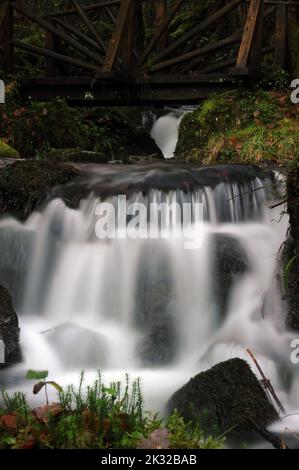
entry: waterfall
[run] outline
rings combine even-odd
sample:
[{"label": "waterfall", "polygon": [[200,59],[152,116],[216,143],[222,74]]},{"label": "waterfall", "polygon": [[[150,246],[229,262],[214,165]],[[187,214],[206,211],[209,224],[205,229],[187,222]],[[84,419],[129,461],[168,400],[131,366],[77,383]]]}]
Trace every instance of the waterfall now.
[{"label": "waterfall", "polygon": [[[84,196],[77,209],[67,208],[58,191],[45,208],[32,214],[24,225],[10,218],[0,220],[0,283],[20,287],[14,296],[18,306],[24,362],[7,371],[1,371],[0,379],[6,386],[26,389],[32,401],[28,386],[21,379],[27,369],[48,369],[52,378],[62,384],[76,382],[80,369],[86,369],[88,379],[93,379],[96,368],[102,371],[106,380],[121,379],[127,371],[132,378],[141,377],[147,408],[161,410],[172,393],[195,374],[231,357],[241,357],[247,360],[246,347],[251,347],[282,400],[291,408],[299,405],[293,389],[287,391],[280,368],[291,370],[290,355],[291,334],[284,327],[286,312],[277,269],[279,253],[288,229],[288,216],[281,213],[281,207],[272,208],[278,183],[273,176],[248,167],[231,166],[195,170],[155,168],[124,169],[96,170],[87,175]],[[128,204],[149,206],[162,202],[168,207],[182,208],[187,202],[193,209],[190,225],[194,226],[196,202],[203,206],[203,220],[200,227],[201,243],[194,249],[187,249],[183,237],[134,238],[123,237],[99,239],[96,235],[97,214],[102,205],[108,203],[117,210],[122,187],[126,188]],[[167,210],[161,217],[165,227],[172,223],[176,229],[181,223],[181,218],[172,217]],[[143,234],[153,222],[145,216],[139,228]],[[122,230],[130,222],[126,216],[122,221]],[[77,184],[73,190],[82,191]],[[129,188],[127,181],[133,182]]]},{"label": "waterfall", "polygon": [[169,159],[174,157],[175,151],[177,145],[179,132],[179,127],[185,111],[176,110],[178,111],[172,111],[158,118],[154,123],[151,132],[151,136],[155,141],[165,158]]}]

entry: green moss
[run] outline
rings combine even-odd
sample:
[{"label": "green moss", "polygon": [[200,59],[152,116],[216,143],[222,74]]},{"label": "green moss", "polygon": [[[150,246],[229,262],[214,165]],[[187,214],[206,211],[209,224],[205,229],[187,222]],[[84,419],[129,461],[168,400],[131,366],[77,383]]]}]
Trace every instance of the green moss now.
[{"label": "green moss", "polygon": [[209,370],[201,373],[192,378],[189,382],[173,395],[168,405],[169,413],[177,409],[187,421],[205,420],[207,432],[212,432],[215,425],[214,432],[225,432],[232,428],[239,431],[254,429],[254,424],[265,426],[278,418],[276,411],[268,400],[265,392],[245,360],[236,358],[218,364]]},{"label": "green moss", "polygon": [[293,161],[297,156],[299,147],[298,126],[296,119],[286,118],[290,113],[291,106],[286,97],[278,92],[274,93],[259,90],[255,91],[237,91],[216,95],[206,101],[195,111],[186,115],[183,119],[180,127],[179,138],[176,154],[178,158],[203,163],[203,164],[233,162],[256,163],[262,160],[273,160],[279,162],[284,160]]},{"label": "green moss", "polygon": [[10,213],[22,219],[24,219],[39,205],[45,200],[53,187],[65,184],[80,174],[77,170],[69,166],[56,163],[30,160],[18,161],[1,169],[0,174],[0,214]]},{"label": "green moss", "polygon": [[13,148],[5,143],[1,140],[0,141],[0,158],[18,158],[19,155],[17,151]]}]

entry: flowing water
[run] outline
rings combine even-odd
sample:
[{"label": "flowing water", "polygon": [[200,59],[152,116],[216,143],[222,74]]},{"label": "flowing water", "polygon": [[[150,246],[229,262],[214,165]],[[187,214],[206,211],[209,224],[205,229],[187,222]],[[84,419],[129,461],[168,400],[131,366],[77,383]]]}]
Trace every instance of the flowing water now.
[{"label": "flowing water", "polygon": [[[118,171],[102,167],[99,174],[93,167],[83,180],[91,195],[82,199],[78,209],[71,209],[57,196],[41,211],[34,213],[24,225],[8,217],[0,222],[0,283],[10,287],[17,303],[21,327],[21,339],[24,363],[2,373],[2,381],[17,387],[26,369],[47,369],[59,383],[73,382],[82,368],[93,378],[95,369],[101,369],[108,381],[123,376],[126,371],[133,377],[141,376],[148,409],[162,409],[170,395],[194,374],[230,357],[246,357],[246,346],[252,348],[285,403],[297,405],[295,393],[286,395],[279,367],[290,368],[290,335],[284,331],[285,306],[282,300],[281,283],[277,269],[280,248],[285,239],[288,225],[287,216],[281,214],[281,208],[271,209],[273,203],[272,178],[250,168],[242,167],[222,167],[192,170],[143,167]],[[96,208],[109,201],[116,210],[121,184],[129,179],[136,184],[136,192],[131,188],[127,203],[165,203],[167,208],[176,203],[178,208],[189,202],[194,207],[202,202],[204,223],[197,227],[201,242],[196,249],[187,249],[184,238],[121,238],[102,240],[94,236],[97,221]],[[103,191],[103,181],[110,181],[116,192],[102,198],[91,190],[99,186]],[[161,189],[162,180],[178,189]],[[194,179],[192,188],[186,191],[188,176]],[[141,231],[147,228],[151,221],[144,218]],[[159,181],[159,189],[155,189],[152,181]],[[166,212],[165,226],[170,223]],[[174,218],[174,226],[180,222]]]},{"label": "flowing water", "polygon": [[158,146],[161,150],[163,155],[167,159],[173,158],[174,156],[179,134],[179,127],[184,114],[184,110],[173,110],[173,111],[162,116],[157,119],[154,123],[151,132],[151,136],[155,141]]},{"label": "flowing water", "polygon": [[[156,166],[115,167],[90,165],[81,167],[86,175],[67,188],[55,190],[50,201],[23,224],[9,217],[0,220],[0,284],[8,287],[13,294],[20,320],[23,363],[1,372],[0,380],[9,389],[24,389],[33,404],[40,399],[31,395],[30,386],[22,380],[27,369],[48,369],[53,379],[62,384],[76,383],[81,369],[87,372],[87,381],[93,381],[97,369],[102,370],[106,382],[123,378],[125,373],[141,378],[147,410],[162,410],[171,394],[195,374],[229,358],[240,357],[250,361],[246,352],[247,346],[252,349],[287,409],[293,411],[299,409],[299,378],[296,367],[290,360],[292,334],[285,329],[286,307],[283,297],[283,282],[279,261],[289,222],[281,207],[273,207],[283,184],[271,173],[244,166],[225,166],[197,169],[188,169],[164,164]],[[99,209],[108,203],[117,211],[120,205],[117,195],[126,195],[128,204],[137,209],[142,202],[146,208],[154,207],[154,215],[160,202],[168,209],[154,223],[148,215],[139,220],[139,237],[134,239],[123,236],[131,217],[120,217],[119,225],[122,236],[100,240],[96,235]],[[178,212],[187,204],[192,205],[190,227],[198,242],[195,248],[186,247],[186,239],[175,235],[182,221]],[[158,220],[163,228],[158,238],[147,238],[148,230]],[[167,238],[163,231],[171,226],[174,230]],[[201,207],[203,222],[195,216]],[[65,204],[64,200],[73,201],[73,207]]]}]

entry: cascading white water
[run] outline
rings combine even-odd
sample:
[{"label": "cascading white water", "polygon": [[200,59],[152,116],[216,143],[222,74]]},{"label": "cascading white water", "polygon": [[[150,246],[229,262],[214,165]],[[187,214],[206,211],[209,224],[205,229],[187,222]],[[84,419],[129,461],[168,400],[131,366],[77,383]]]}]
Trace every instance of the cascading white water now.
[{"label": "cascading white water", "polygon": [[184,112],[182,111],[173,111],[161,117],[154,122],[151,132],[151,136],[155,141],[165,158],[169,159],[174,157],[175,152],[178,140],[179,128]]},{"label": "cascading white water", "polygon": [[[85,369],[89,380],[94,378],[96,368],[102,370],[107,381],[122,378],[127,371],[132,378],[141,376],[147,409],[162,409],[171,394],[196,373],[226,359],[237,356],[246,359],[246,346],[251,348],[285,404],[293,409],[299,406],[299,400],[295,394],[299,381],[295,377],[293,389],[287,394],[279,371],[281,366],[291,370],[290,355],[291,334],[285,330],[285,307],[282,300],[281,283],[277,276],[277,261],[280,248],[285,239],[288,226],[288,217],[281,214],[281,208],[270,209],[268,183],[258,177],[242,183],[222,181],[187,192],[176,190],[165,191],[153,189],[146,194],[137,192],[130,196],[129,202],[165,202],[168,207],[173,203],[203,202],[205,219],[202,229],[203,242],[196,250],[187,250],[182,239],[128,239],[100,240],[95,237],[96,207],[102,201],[91,194],[89,198],[82,200],[78,210],[69,209],[60,199],[53,199],[43,211],[34,213],[24,225],[6,217],[0,224],[0,284],[7,284],[7,272],[14,273],[14,282],[26,281],[18,302],[24,363],[2,373],[0,377],[14,388],[27,388],[19,379],[28,368],[49,370],[51,376],[61,383],[75,382],[80,370]],[[112,196],[108,200],[117,208],[116,197]],[[149,222],[144,219],[144,230]]]}]

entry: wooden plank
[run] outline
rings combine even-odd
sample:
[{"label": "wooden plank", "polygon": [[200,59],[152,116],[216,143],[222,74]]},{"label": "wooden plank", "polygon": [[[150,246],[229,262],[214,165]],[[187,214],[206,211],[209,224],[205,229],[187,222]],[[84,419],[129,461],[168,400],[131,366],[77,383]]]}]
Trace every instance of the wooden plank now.
[{"label": "wooden plank", "polygon": [[[202,55],[199,56],[192,61],[187,63],[185,67],[181,70],[182,73],[186,73],[190,71],[196,71],[198,65],[200,65],[202,61]],[[241,40],[242,35],[243,31],[242,29],[237,29],[239,30],[235,31],[234,35],[238,35],[239,40]],[[231,43],[227,44],[229,45],[233,44]],[[208,47],[210,46],[205,46]],[[236,63],[236,58],[235,61]]]},{"label": "wooden plank", "polygon": [[240,4],[242,0],[232,0],[231,2],[216,12],[211,15],[207,18],[201,23],[193,28],[182,37],[173,42],[172,44],[163,51],[154,57],[152,63],[155,64],[159,62],[166,57],[177,50],[180,47],[184,45],[191,39],[198,34],[202,33],[204,31],[214,23],[222,18],[234,9]]},{"label": "wooden plank", "polygon": [[[57,48],[56,37],[51,32],[47,31],[45,33],[45,48],[51,51],[56,52],[57,52]],[[51,77],[56,75],[56,60],[52,58],[48,57],[47,56],[46,61],[45,72],[47,76]]]},{"label": "wooden plank", "polygon": [[119,10],[116,24],[115,29],[110,42],[105,60],[102,70],[104,72],[109,72],[113,69],[120,46],[121,40],[122,40],[125,29],[126,22],[128,17],[133,0],[122,0],[121,6]]},{"label": "wooden plank", "polygon": [[76,0],[71,0],[78,14],[88,29],[91,34],[92,34],[99,45],[106,55],[107,51],[105,44],[96,28],[95,27],[90,20],[85,12]]},{"label": "wooden plank", "polygon": [[150,71],[155,72],[168,68],[181,63],[184,63],[195,58],[206,55],[236,43],[242,38],[242,33],[237,33],[239,34],[234,34],[225,39],[213,44],[190,52],[183,54],[178,57],[169,60],[155,65],[151,67]]},{"label": "wooden plank", "polygon": [[119,53],[122,69],[126,76],[130,76],[133,72],[134,60],[135,59],[134,54],[134,37],[135,15],[135,2],[133,1],[130,6],[129,9],[123,35],[120,46]]},{"label": "wooden plank", "polygon": [[[86,12],[91,12],[99,10],[106,7],[111,7],[118,6],[120,5],[122,0],[109,0],[111,1],[107,1],[100,3],[94,4],[86,6],[82,6],[83,10]],[[70,9],[68,10],[60,11],[47,16],[47,18],[56,18],[61,17],[72,16],[77,13],[75,9]]]},{"label": "wooden plank", "polygon": [[256,24],[254,31],[249,57],[249,64],[248,62],[249,70],[248,68],[249,74],[256,76],[260,75],[261,71],[262,59],[263,32],[264,7],[264,0],[261,0],[257,19]]},{"label": "wooden plank", "polygon": [[104,84],[96,82],[92,88],[93,99],[92,103],[84,98],[86,91],[90,91],[90,79],[84,83],[79,79],[68,78],[66,77],[58,83],[51,79],[40,81],[41,80],[22,81],[21,86],[21,91],[24,96],[29,96],[33,99],[43,101],[52,99],[58,97],[66,98],[70,104],[84,106],[94,106],[101,105],[122,106],[135,105],[142,106],[151,104],[155,105],[191,103],[197,104],[200,99],[207,98],[211,94],[223,89],[228,90],[236,87],[231,80],[225,81],[223,80],[216,83],[204,81],[189,87],[184,76],[178,83],[173,82],[171,87],[165,82],[160,85],[157,83],[153,85],[149,82],[147,87],[144,87],[144,80],[140,80],[140,83],[131,85],[124,83],[115,84],[111,80]]},{"label": "wooden plank", "polygon": [[[159,28],[164,24],[167,17],[167,0],[156,0],[156,22],[157,28]],[[165,31],[161,36],[156,46],[156,51],[160,51],[166,48],[167,44],[167,31]]]},{"label": "wooden plank", "polygon": [[115,16],[110,7],[105,7],[105,11],[110,19],[111,19],[112,23],[115,25],[117,20]]},{"label": "wooden plank", "polygon": [[72,58],[52,51],[47,49],[27,44],[21,41],[17,40],[13,40],[12,45],[23,50],[33,54],[37,54],[56,61],[60,61],[67,64],[87,70],[92,71],[97,71],[98,67],[81,60]]},{"label": "wooden plank", "polygon": [[1,36],[3,64],[4,70],[8,72],[12,72],[14,67],[13,47],[11,43],[13,36],[13,20],[14,16],[12,7],[10,2],[4,2],[2,6],[3,12],[3,16]]},{"label": "wooden plank", "polygon": [[276,67],[284,69],[286,62],[287,38],[287,7],[284,3],[277,6],[276,29],[276,42],[275,63]]},{"label": "wooden plank", "polygon": [[[219,62],[209,66],[203,69],[198,71],[199,74],[209,74],[223,70],[227,68],[235,67],[237,59],[236,56],[235,58],[229,59],[225,61]],[[274,46],[270,46],[263,49],[262,50],[262,54],[264,55],[274,51]]]},{"label": "wooden plank", "polygon": [[254,35],[255,30],[257,23],[259,17],[261,4],[262,0],[251,0],[247,16],[246,22],[239,52],[237,62],[237,68],[242,69],[246,69],[248,62],[250,52]]},{"label": "wooden plank", "polygon": [[14,9],[40,26],[46,31],[48,31],[52,33],[70,45],[75,49],[82,53],[82,54],[100,65],[103,65],[103,60],[99,55],[94,53],[67,34],[57,28],[51,23],[36,15],[31,11],[27,7],[26,9],[22,7],[16,2],[11,2]]},{"label": "wooden plank", "polygon": [[172,20],[175,16],[177,12],[185,0],[176,0],[172,8],[167,16],[165,20],[157,30],[152,39],[146,48],[140,59],[139,64],[139,66],[142,66],[146,61],[150,54],[161,37],[164,34]]},{"label": "wooden plank", "polygon": [[100,52],[102,51],[102,50],[98,43],[85,34],[83,33],[77,28],[73,26],[66,20],[63,21],[58,18],[57,17],[54,21],[69,32],[73,34],[78,38],[85,42],[87,44]]}]

